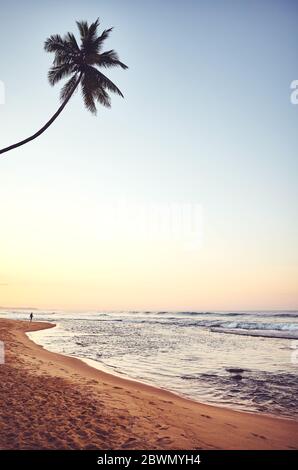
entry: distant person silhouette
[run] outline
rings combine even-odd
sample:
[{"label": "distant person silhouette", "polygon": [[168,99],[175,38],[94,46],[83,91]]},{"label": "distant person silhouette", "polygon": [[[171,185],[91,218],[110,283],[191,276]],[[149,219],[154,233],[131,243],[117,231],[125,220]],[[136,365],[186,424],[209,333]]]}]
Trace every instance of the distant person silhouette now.
[{"label": "distant person silhouette", "polygon": [[30,313],[30,322],[32,322],[33,317],[33,313]]}]

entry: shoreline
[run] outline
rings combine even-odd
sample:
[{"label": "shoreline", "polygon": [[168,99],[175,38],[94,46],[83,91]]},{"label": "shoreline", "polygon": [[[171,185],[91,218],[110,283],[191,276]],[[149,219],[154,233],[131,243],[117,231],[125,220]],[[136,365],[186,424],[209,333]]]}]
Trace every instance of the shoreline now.
[{"label": "shoreline", "polygon": [[[128,381],[133,383],[142,385],[151,389],[156,389],[156,391],[166,392],[170,394],[196,404],[203,405],[238,412],[253,415],[257,414],[257,412],[252,410],[245,410],[234,408],[230,406],[219,403],[212,403],[204,402],[175,391],[168,389],[133,378],[126,375],[115,372],[111,370],[105,370],[105,369],[100,362],[93,359],[53,352],[56,354],[58,354],[64,357],[76,359],[80,361],[93,369],[124,381],[124,382]],[[291,418],[287,416],[280,416],[273,414],[268,413],[260,412],[261,417],[262,416],[280,420],[292,421],[297,422],[297,418]],[[34,337],[34,334],[43,330],[37,330],[25,333],[29,340],[43,349],[47,351],[52,352],[44,347],[43,345],[35,342],[33,338],[32,340],[28,334],[32,333]],[[58,325],[56,322],[51,328],[55,329]],[[45,323],[44,321],[39,323]],[[47,322],[48,324],[52,324]]]},{"label": "shoreline", "polygon": [[48,351],[29,338],[25,333],[54,327],[54,324],[42,322],[30,323],[25,321],[0,319],[0,340],[5,342],[7,362],[0,366],[1,382],[0,449],[298,449],[298,421],[267,415],[262,415],[201,403],[167,390],[118,376],[93,367],[79,359]]}]

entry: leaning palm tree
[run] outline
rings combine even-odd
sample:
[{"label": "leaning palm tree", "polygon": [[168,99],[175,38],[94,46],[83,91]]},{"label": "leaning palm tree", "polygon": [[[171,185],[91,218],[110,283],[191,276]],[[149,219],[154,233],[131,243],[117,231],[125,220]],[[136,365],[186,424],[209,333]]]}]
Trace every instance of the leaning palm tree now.
[{"label": "leaning palm tree", "polygon": [[103,31],[102,34],[98,35],[99,19],[89,26],[87,22],[83,21],[77,23],[80,35],[80,44],[79,46],[73,33],[67,33],[63,38],[59,35],[52,35],[45,42],[44,47],[46,51],[55,54],[52,67],[50,68],[48,76],[50,84],[54,85],[64,78],[70,77],[63,87],[60,96],[62,103],[58,110],[44,126],[33,135],[15,144],[0,150],[1,154],[23,145],[31,141],[39,136],[53,123],[60,114],[80,84],[85,105],[90,112],[96,114],[96,101],[106,107],[111,107],[111,102],[109,92],[113,92],[123,97],[122,93],[116,85],[99,70],[99,68],[121,67],[123,70],[129,68],[120,61],[117,54],[113,49],[102,53],[102,47],[105,40],[109,35],[113,28],[108,29]]}]

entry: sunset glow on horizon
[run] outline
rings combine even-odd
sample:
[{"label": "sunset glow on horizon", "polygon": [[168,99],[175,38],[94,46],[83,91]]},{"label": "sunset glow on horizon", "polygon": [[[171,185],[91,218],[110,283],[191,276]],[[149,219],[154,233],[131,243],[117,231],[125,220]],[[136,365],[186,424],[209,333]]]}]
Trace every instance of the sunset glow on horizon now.
[{"label": "sunset glow on horizon", "polygon": [[[114,48],[129,67],[129,71],[107,70],[107,74],[123,91],[125,100],[113,96],[111,110],[100,108],[97,118],[89,115],[83,106],[81,94],[77,93],[51,128],[37,140],[0,158],[0,306],[74,310],[289,310],[298,308],[297,134],[298,106],[290,103],[290,83],[298,78],[297,55],[297,6],[292,2],[277,2],[273,9],[254,1],[241,6],[229,1],[215,9],[208,8],[208,2],[151,2],[145,5],[134,2],[102,1],[73,2],[71,15],[66,5],[56,2],[41,7],[30,1],[14,10],[14,0],[0,7],[3,16],[2,41],[10,36],[9,43],[2,47],[0,80],[5,84],[6,100],[0,107],[0,147],[11,144],[37,130],[58,108],[59,85],[52,89],[46,81],[51,59],[43,50],[43,42],[49,34],[76,31],[75,19],[101,19],[101,29],[116,26],[106,48]],[[193,249],[171,236],[139,236],[132,220],[126,219],[105,233],[109,216],[114,217],[111,207],[122,198],[132,204],[136,201],[142,206],[201,205],[203,212],[202,243]],[[13,23],[19,37],[8,35]]]}]

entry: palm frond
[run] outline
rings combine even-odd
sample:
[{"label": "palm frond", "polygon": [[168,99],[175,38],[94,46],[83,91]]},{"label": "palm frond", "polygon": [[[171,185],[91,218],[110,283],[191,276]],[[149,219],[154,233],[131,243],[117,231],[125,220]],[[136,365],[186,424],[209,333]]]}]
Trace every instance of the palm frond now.
[{"label": "palm frond", "polygon": [[62,88],[60,94],[60,100],[63,101],[68,98],[68,97],[73,90],[76,84],[78,76],[76,72],[65,84]]},{"label": "palm frond", "polygon": [[53,65],[56,66],[60,66],[66,64],[74,63],[75,55],[69,52],[65,51],[58,51],[60,52],[56,52],[53,61]]},{"label": "palm frond", "polygon": [[86,107],[94,114],[96,110],[95,100],[105,107],[110,108],[111,106],[111,100],[109,95],[106,90],[106,83],[103,82],[98,72],[95,68],[91,67],[87,67],[85,71],[84,76],[82,83],[82,87],[83,95]]},{"label": "palm frond", "polygon": [[97,38],[96,38],[94,42],[94,46],[96,50],[96,52],[100,52],[102,46],[104,41],[108,38],[110,33],[112,32],[113,28],[112,26],[111,28],[104,30],[102,34]]},{"label": "palm frond", "polygon": [[88,38],[91,42],[92,41],[96,39],[97,28],[98,28],[100,23],[99,22],[99,18],[97,18],[96,21],[91,24],[89,28],[88,34]]},{"label": "palm frond", "polygon": [[57,35],[52,35],[48,38],[46,40],[44,44],[44,49],[48,52],[57,52],[66,51],[67,49],[67,45],[65,41],[60,35],[56,34]]},{"label": "palm frond", "polygon": [[79,53],[80,51],[80,49],[77,42],[75,37],[73,33],[68,32],[65,36],[64,40],[66,41],[69,46],[73,51],[75,53]]},{"label": "palm frond", "polygon": [[105,107],[110,108],[111,106],[111,101],[110,97],[106,91],[102,88],[97,88],[95,94],[95,96],[98,102]]},{"label": "palm frond", "polygon": [[114,93],[124,98],[123,94],[122,93],[118,87],[107,77],[94,67],[90,66],[87,66],[88,73],[91,75],[99,88],[101,87],[105,89],[105,88]]},{"label": "palm frond", "polygon": [[53,62],[53,65],[57,66],[61,65],[65,63],[69,63],[80,53],[80,49],[76,43],[75,37],[69,32],[63,39],[60,35],[53,35],[48,38],[44,44],[44,49],[48,52],[54,53],[55,55]]},{"label": "palm frond", "polygon": [[81,84],[82,86],[82,96],[83,94],[84,103],[86,107],[91,113],[96,114],[97,112],[95,102],[94,85],[92,82],[91,78],[88,74],[84,74]]},{"label": "palm frond", "polygon": [[96,42],[97,36],[97,29],[99,25],[99,19],[96,20],[96,21],[89,26],[87,31],[84,31],[84,36],[81,36],[82,45],[81,46],[81,50],[85,55],[92,52],[96,52],[97,50]]},{"label": "palm frond", "polygon": [[77,71],[74,65],[66,63],[61,65],[51,67],[49,71],[48,76],[49,81],[52,86],[54,85],[62,79]]},{"label": "palm frond", "polygon": [[98,65],[100,67],[109,68],[116,67],[120,67],[123,69],[128,69],[128,66],[121,62],[117,53],[113,50],[110,50],[100,54],[94,54],[91,56],[94,64]]},{"label": "palm frond", "polygon": [[89,28],[88,25],[89,24],[85,21],[77,21],[76,23],[80,33],[81,40],[83,41],[83,39],[87,36]]},{"label": "palm frond", "polygon": [[87,22],[83,21],[77,22],[77,25],[79,30],[82,43],[83,44],[84,44],[89,41],[92,41],[96,39],[96,35],[97,29],[99,25],[99,18],[96,18],[98,19],[89,26]]}]

